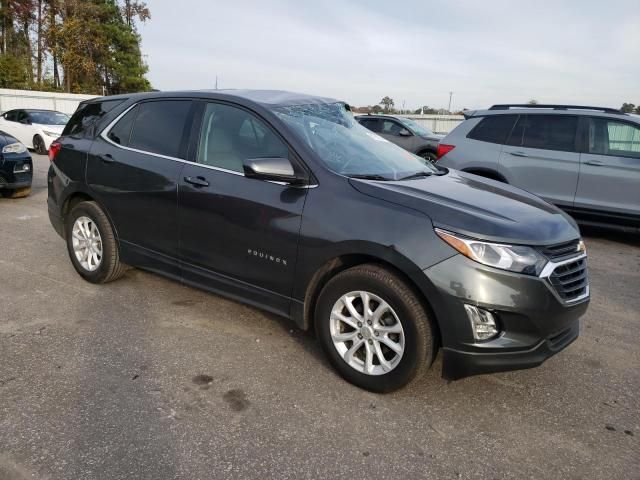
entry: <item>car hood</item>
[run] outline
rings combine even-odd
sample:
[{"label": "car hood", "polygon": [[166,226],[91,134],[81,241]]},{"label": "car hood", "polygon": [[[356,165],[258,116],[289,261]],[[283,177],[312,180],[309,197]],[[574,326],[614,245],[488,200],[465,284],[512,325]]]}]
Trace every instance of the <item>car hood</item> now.
[{"label": "car hood", "polygon": [[425,177],[404,181],[389,181],[385,182],[350,179],[352,186],[364,194],[420,211],[430,218],[434,226],[480,239],[518,244],[539,245],[548,245],[569,241],[579,237],[579,230],[575,222],[566,214],[556,207],[527,192],[509,185],[451,169],[446,175]]}]

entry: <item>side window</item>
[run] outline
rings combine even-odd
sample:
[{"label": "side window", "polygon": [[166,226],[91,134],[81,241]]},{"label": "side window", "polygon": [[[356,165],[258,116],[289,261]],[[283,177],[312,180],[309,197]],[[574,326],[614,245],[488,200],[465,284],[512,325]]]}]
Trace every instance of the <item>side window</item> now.
[{"label": "side window", "polygon": [[591,118],[589,122],[589,153],[619,156],[640,157],[640,127],[626,123],[602,118]]},{"label": "side window", "polygon": [[575,145],[578,120],[578,116],[558,115],[539,115],[525,115],[521,116],[513,130],[508,142],[509,145],[522,146],[527,148],[531,148],[562,151],[576,151],[576,145]]},{"label": "side window", "polygon": [[192,102],[188,100],[166,100],[162,101],[153,101],[142,103],[137,107],[138,112],[130,135],[129,146],[140,150],[172,157],[181,158],[181,145],[188,115]]},{"label": "side window", "polygon": [[517,115],[492,115],[482,119],[471,131],[466,137],[469,138],[481,141],[500,144],[504,144],[516,121]]},{"label": "side window", "polygon": [[15,110],[14,110],[7,112],[5,115],[5,119],[9,121],[17,121],[17,111]]},{"label": "side window", "polygon": [[208,103],[205,109],[200,135],[198,153],[198,162],[203,164],[237,172],[243,172],[243,161],[248,158],[283,157],[288,158],[288,146],[259,119],[245,110],[227,105],[212,103]]},{"label": "side window", "polygon": [[360,119],[359,123],[366,128],[374,132],[379,132],[380,130],[381,123],[379,119],[371,118]]},{"label": "side window", "polygon": [[17,120],[18,122],[26,124],[29,120],[29,116],[26,111],[21,110],[19,112],[18,110]]},{"label": "side window", "polygon": [[89,127],[95,124],[100,118],[125,100],[105,100],[105,101],[80,104],[78,108],[72,116],[64,128],[63,135],[80,136],[87,131]]},{"label": "side window", "polygon": [[380,133],[391,135],[399,135],[399,133],[404,127],[399,123],[392,120],[384,120]]},{"label": "side window", "polygon": [[113,126],[107,135],[109,139],[118,144],[124,146],[128,146],[130,141],[131,131],[134,119],[135,119],[138,107],[136,106],[130,110]]}]

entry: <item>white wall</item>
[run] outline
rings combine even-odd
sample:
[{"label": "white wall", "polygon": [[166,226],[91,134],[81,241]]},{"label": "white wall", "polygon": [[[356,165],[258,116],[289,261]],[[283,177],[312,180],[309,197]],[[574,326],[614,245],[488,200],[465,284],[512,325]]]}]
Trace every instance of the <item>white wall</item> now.
[{"label": "white wall", "polygon": [[447,134],[459,124],[464,121],[464,116],[460,115],[424,115],[404,114],[399,116],[410,118],[426,128],[436,133]]},{"label": "white wall", "polygon": [[61,93],[46,92],[22,90],[4,89],[0,89],[0,113],[11,109],[24,108],[54,110],[60,111],[71,115],[76,109],[79,103],[84,100],[97,97],[94,95],[88,95]]}]

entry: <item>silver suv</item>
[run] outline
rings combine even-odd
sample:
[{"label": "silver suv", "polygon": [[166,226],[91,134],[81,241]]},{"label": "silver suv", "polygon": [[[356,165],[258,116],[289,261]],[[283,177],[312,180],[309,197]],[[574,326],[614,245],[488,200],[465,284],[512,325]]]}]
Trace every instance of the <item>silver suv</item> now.
[{"label": "silver suv", "polygon": [[584,224],[605,225],[633,231],[640,231],[640,116],[622,113],[618,110],[594,107],[559,105],[494,105],[488,110],[468,112],[464,121],[442,140],[438,148],[438,165],[454,168],[511,184],[531,192],[564,209]]}]

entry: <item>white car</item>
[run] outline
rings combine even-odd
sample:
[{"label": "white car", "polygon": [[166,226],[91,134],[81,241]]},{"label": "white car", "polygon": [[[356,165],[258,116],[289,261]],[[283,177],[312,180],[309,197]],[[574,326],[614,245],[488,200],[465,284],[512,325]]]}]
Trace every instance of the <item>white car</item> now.
[{"label": "white car", "polygon": [[70,117],[62,112],[48,110],[30,109],[15,109],[6,112],[0,116],[0,131],[4,131],[17,139],[27,147],[34,150],[40,154],[46,154],[52,141],[59,137]]}]

